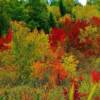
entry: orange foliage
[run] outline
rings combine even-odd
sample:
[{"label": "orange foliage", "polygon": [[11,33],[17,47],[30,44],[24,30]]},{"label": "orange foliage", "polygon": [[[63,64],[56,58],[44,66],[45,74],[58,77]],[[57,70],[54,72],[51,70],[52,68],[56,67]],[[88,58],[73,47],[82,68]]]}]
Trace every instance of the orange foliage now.
[{"label": "orange foliage", "polygon": [[61,62],[59,61],[61,60],[55,60],[52,64],[52,68],[51,79],[56,81],[55,82],[55,83],[60,84],[60,82],[64,80],[66,77],[67,79],[68,73],[64,68]]},{"label": "orange foliage", "polygon": [[43,79],[43,76],[45,72],[45,68],[44,63],[43,63],[39,61],[34,64],[33,65],[33,78],[35,76],[39,78],[39,79]]}]

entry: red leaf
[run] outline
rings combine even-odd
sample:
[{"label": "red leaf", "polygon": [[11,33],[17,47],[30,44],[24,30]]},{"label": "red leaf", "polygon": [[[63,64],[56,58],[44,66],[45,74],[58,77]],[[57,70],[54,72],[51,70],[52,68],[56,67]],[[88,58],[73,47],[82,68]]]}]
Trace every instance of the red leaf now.
[{"label": "red leaf", "polygon": [[100,72],[98,72],[94,70],[94,71],[91,72],[91,76],[93,83],[96,83],[100,81]]},{"label": "red leaf", "polygon": [[13,37],[13,33],[11,29],[10,30],[9,28],[8,33],[5,38],[5,42],[7,43],[11,42]]}]

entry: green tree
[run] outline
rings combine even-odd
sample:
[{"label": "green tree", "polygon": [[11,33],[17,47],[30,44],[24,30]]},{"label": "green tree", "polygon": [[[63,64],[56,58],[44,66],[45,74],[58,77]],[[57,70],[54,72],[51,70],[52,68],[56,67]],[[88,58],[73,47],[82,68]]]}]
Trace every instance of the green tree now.
[{"label": "green tree", "polygon": [[74,0],[64,0],[64,3],[66,7],[66,12],[72,15],[73,17],[72,12],[73,7],[75,7],[78,3]]},{"label": "green tree", "polygon": [[25,6],[25,1],[21,0],[20,1],[18,0],[11,0],[7,3],[9,4],[8,12],[10,15],[13,21],[14,20],[18,20],[19,21],[24,20],[24,19],[26,15],[24,12]]},{"label": "green tree", "polygon": [[50,30],[49,29],[49,21],[48,23],[49,19],[49,15],[47,7],[45,3],[41,2],[41,0],[36,0],[32,1],[34,0],[29,0],[29,3],[27,5],[28,10],[29,8],[28,13],[29,17],[27,18],[26,23],[28,23],[28,25],[32,30],[33,28],[44,29],[46,31]]},{"label": "green tree", "polygon": [[51,13],[50,12],[49,19],[49,23],[51,27],[53,27],[57,26],[56,17]]},{"label": "green tree", "polygon": [[8,29],[10,26],[10,16],[9,16],[7,8],[8,8],[8,4],[6,0],[1,0],[0,3],[0,36],[1,36],[7,33]]},{"label": "green tree", "polygon": [[96,5],[98,10],[100,11],[100,0],[88,0],[88,4],[92,5]]},{"label": "green tree", "polygon": [[51,5],[55,5],[58,6],[59,2],[58,1],[60,0],[51,0]]},{"label": "green tree", "polygon": [[59,6],[62,17],[63,16],[66,14],[66,7],[64,5],[63,0],[60,0],[59,2]]},{"label": "green tree", "polygon": [[7,34],[7,32],[10,26],[10,20],[6,13],[2,13],[1,15],[0,13],[0,36],[2,36],[6,34]]}]

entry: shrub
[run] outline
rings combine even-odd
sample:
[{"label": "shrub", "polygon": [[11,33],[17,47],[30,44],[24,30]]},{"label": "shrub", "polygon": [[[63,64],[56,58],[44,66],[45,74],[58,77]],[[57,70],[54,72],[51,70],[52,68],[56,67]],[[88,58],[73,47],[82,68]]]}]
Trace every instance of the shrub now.
[{"label": "shrub", "polygon": [[[13,23],[13,27],[15,24],[15,30],[13,44],[13,52],[15,60],[15,66],[17,66],[18,70],[18,76],[19,80],[23,81],[21,83],[23,84],[29,82],[31,74],[31,67],[33,62],[37,60],[43,60],[45,58],[46,54],[46,53],[48,50],[48,37],[42,30],[40,33],[36,30],[32,32],[30,32],[30,30],[22,24],[22,25],[18,23],[14,22],[16,23]],[[20,81],[19,82],[20,84]]]}]

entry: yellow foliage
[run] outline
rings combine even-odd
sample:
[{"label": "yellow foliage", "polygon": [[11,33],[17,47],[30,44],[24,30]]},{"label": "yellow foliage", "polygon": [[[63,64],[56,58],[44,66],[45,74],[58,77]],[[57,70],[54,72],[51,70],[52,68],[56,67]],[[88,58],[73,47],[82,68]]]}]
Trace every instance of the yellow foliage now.
[{"label": "yellow foliage", "polygon": [[58,18],[61,16],[60,10],[59,7],[55,6],[48,6],[48,11],[50,12]]},{"label": "yellow foliage", "polygon": [[48,41],[48,35],[46,34],[45,33],[43,30],[39,31],[36,29],[35,29],[31,32],[25,25],[24,23],[15,21],[16,22],[12,22],[12,24],[14,28],[15,32],[13,33],[15,34],[18,41],[18,43],[22,49],[21,50],[25,47],[32,45],[33,47],[33,53],[31,54],[36,54],[33,56],[43,57],[47,54],[45,53],[48,53],[49,44]]},{"label": "yellow foliage", "polygon": [[91,25],[89,26],[88,26],[84,29],[86,30],[80,30],[80,38],[82,41],[87,37],[91,37],[89,38],[95,39],[98,35],[99,37],[99,31],[98,33],[97,27],[95,27]]},{"label": "yellow foliage", "polygon": [[77,59],[74,55],[66,55],[63,59],[63,63],[64,67],[69,73],[69,74],[73,76],[74,75],[76,74],[76,69],[78,66],[79,61]]},{"label": "yellow foliage", "polygon": [[7,51],[0,52],[0,67],[4,67],[13,66],[13,58],[14,60],[12,53],[12,51],[10,50],[5,50]]},{"label": "yellow foliage", "polygon": [[97,9],[95,5],[88,5],[83,7],[78,5],[74,7],[72,11],[72,13],[77,17],[75,18],[84,19],[88,19],[94,16],[100,17],[100,13]]}]

